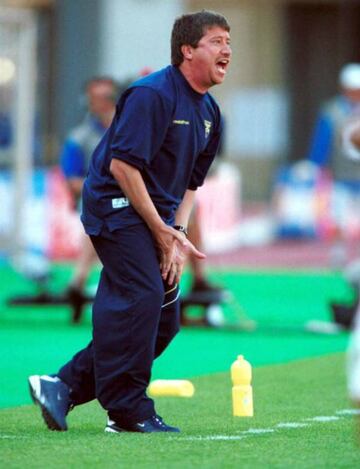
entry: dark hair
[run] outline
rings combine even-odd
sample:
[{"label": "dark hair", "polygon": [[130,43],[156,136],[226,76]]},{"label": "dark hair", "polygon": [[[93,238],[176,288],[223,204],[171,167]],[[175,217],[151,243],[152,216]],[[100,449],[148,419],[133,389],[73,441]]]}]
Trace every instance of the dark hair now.
[{"label": "dark hair", "polygon": [[225,17],[218,13],[206,10],[183,15],[175,20],[172,31],[171,40],[171,61],[172,65],[180,65],[184,60],[181,48],[184,45],[190,45],[195,48],[200,40],[208,29],[214,26],[218,26],[229,32],[230,31],[230,27]]}]

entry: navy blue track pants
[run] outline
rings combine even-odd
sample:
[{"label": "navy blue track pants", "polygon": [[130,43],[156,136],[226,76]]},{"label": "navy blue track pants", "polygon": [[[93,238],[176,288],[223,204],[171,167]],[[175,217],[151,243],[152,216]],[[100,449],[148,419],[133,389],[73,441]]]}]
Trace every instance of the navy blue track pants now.
[{"label": "navy blue track pants", "polygon": [[172,287],[163,282],[160,272],[158,255],[151,232],[145,224],[139,224],[111,232],[104,228],[99,236],[90,236],[103,266],[99,284],[93,307],[93,340],[89,345],[74,356],[57,374],[71,389],[71,397],[75,405],[90,401],[96,397],[112,419],[122,423],[131,423],[144,420],[155,414],[154,403],[146,394],[146,389],[149,384],[153,360],[161,354],[179,330],[179,314],[178,287]]}]

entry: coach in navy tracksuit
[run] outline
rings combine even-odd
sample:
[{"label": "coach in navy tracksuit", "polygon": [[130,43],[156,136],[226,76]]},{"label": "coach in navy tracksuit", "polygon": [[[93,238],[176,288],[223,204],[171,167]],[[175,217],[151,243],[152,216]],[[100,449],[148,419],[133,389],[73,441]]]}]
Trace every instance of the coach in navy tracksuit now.
[{"label": "coach in navy tracksuit", "polygon": [[[100,281],[93,307],[93,341],[58,372],[56,377],[33,377],[32,395],[41,406],[49,428],[62,430],[67,428],[65,418],[67,409],[61,413],[57,402],[43,405],[34,388],[50,389],[61,386],[68,406],[86,402],[96,397],[108,413],[109,418],[106,430],[114,432],[127,431],[147,432],[179,430],[165,424],[156,413],[153,402],[146,394],[153,361],[167,346],[179,329],[178,283],[187,254],[191,249],[199,258],[204,257],[186,238],[186,229],[196,189],[202,184],[218,148],[221,132],[221,116],[217,104],[207,91],[210,87],[223,82],[230,60],[231,54],[228,22],[224,17],[212,12],[203,11],[182,16],[175,21],[172,34],[172,65],[137,81],[126,90],[119,101],[113,122],[93,154],[88,175],[84,185],[82,222],[93,243],[103,265]],[[53,392],[44,392],[52,401]]]}]

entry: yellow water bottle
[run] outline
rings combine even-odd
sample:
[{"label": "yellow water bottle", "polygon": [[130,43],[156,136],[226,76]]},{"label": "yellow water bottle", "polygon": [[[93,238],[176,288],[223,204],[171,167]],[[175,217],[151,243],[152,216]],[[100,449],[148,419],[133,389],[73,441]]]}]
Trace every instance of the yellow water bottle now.
[{"label": "yellow water bottle", "polygon": [[251,383],[252,375],[252,369],[250,363],[244,359],[243,355],[239,355],[233,363],[231,367],[231,377],[233,385],[232,390],[233,412],[233,416],[253,416],[253,395]]},{"label": "yellow water bottle", "polygon": [[164,396],[187,397],[193,397],[195,390],[194,386],[191,381],[185,380],[174,380],[158,379],[151,382],[148,388],[149,395],[155,396]]}]

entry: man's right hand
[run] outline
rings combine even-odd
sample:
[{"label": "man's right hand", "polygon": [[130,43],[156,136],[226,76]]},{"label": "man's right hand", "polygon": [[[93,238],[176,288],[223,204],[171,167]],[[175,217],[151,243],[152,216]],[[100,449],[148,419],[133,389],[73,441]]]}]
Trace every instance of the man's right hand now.
[{"label": "man's right hand", "polygon": [[153,233],[160,251],[161,260],[160,265],[161,274],[163,279],[168,281],[169,284],[179,281],[187,258],[188,254],[191,253],[200,259],[205,259],[206,255],[198,250],[196,248],[186,237],[184,233],[180,232],[169,226],[164,224],[156,233]]}]

